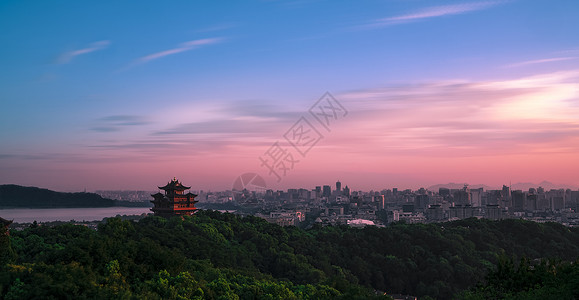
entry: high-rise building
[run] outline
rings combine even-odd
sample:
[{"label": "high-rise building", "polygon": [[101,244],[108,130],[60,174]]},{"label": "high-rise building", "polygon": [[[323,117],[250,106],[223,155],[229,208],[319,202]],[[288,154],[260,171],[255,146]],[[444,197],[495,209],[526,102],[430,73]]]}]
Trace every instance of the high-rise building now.
[{"label": "high-rise building", "polygon": [[473,212],[472,207],[471,205],[462,205],[458,204],[449,208],[449,218],[452,219],[454,218],[461,219],[469,218],[473,216]]},{"label": "high-rise building", "polygon": [[480,188],[476,189],[472,189],[470,190],[471,198],[471,203],[473,207],[481,207],[482,205],[482,200],[483,188]]},{"label": "high-rise building", "polygon": [[579,207],[579,191],[571,191],[568,203],[569,207],[572,207],[576,209],[576,211],[579,211],[578,209]]},{"label": "high-rise building", "polygon": [[502,191],[501,194],[501,207],[510,207],[512,206],[511,197],[511,190],[509,186],[503,185]]},{"label": "high-rise building", "polygon": [[470,206],[471,202],[471,196],[470,191],[467,190],[469,189],[463,188],[465,189],[457,190],[453,193],[454,201],[455,204],[465,205],[469,204]]},{"label": "high-rise building", "polygon": [[342,182],[338,181],[336,183],[336,191],[341,192],[341,183]]},{"label": "high-rise building", "polygon": [[310,191],[309,191],[306,189],[300,188],[298,191],[298,195],[300,200],[306,200],[310,198]]},{"label": "high-rise building", "polygon": [[380,195],[375,195],[373,196],[374,200],[373,201],[375,204],[378,210],[381,210],[385,209],[385,200],[384,195],[382,195],[378,194]]},{"label": "high-rise building", "polygon": [[415,207],[420,210],[423,210],[427,208],[429,204],[429,196],[425,194],[418,194],[420,195],[416,195],[414,203],[415,203]]},{"label": "high-rise building", "polygon": [[556,196],[552,198],[551,202],[553,211],[556,211],[564,209],[565,205],[565,198],[561,196]]},{"label": "high-rise building", "polygon": [[349,198],[350,194],[350,190],[348,186],[346,185],[343,191],[343,195],[348,196]]},{"label": "high-rise building", "polygon": [[548,192],[547,193],[547,198],[550,199],[550,203],[551,205],[550,210],[555,211],[560,210],[565,208],[565,190],[563,189],[559,189],[557,190],[553,189]]},{"label": "high-rise building", "polygon": [[512,201],[512,207],[514,210],[515,211],[522,211],[524,210],[525,194],[520,190],[514,190],[516,191],[512,191],[511,195]]},{"label": "high-rise building", "polygon": [[298,189],[288,189],[287,192],[289,199],[287,200],[294,200],[294,201],[299,199]]},{"label": "high-rise building", "polygon": [[322,197],[322,187],[320,186],[316,186],[315,189],[315,193],[316,197]]},{"label": "high-rise building", "polygon": [[488,204],[485,209],[485,218],[493,220],[498,220],[502,219],[502,210],[498,204]]},{"label": "high-rise building", "polygon": [[325,185],[323,186],[322,195],[324,197],[330,197],[331,195],[331,187],[329,185]]},{"label": "high-rise building", "polygon": [[525,206],[525,210],[529,211],[533,211],[537,210],[537,205],[538,195],[536,194],[530,194],[528,195],[527,196],[527,200]]},{"label": "high-rise building", "polygon": [[430,205],[430,206],[426,211],[426,216],[429,221],[441,221],[445,219],[445,216],[443,208],[439,205]]},{"label": "high-rise building", "polygon": [[415,208],[414,204],[412,203],[406,203],[402,205],[403,212],[414,212]]},{"label": "high-rise building", "polygon": [[540,193],[536,196],[538,196],[537,201],[537,210],[542,211],[547,211],[551,209],[551,205],[550,200],[545,193]]},{"label": "high-rise building", "polygon": [[275,199],[274,195],[274,191],[271,189],[267,189],[269,190],[266,190],[265,196],[265,200],[269,201],[273,201]]},{"label": "high-rise building", "polygon": [[488,190],[485,194],[485,200],[483,204],[488,205],[500,205],[501,200],[502,196],[501,197],[502,191],[500,190]]}]

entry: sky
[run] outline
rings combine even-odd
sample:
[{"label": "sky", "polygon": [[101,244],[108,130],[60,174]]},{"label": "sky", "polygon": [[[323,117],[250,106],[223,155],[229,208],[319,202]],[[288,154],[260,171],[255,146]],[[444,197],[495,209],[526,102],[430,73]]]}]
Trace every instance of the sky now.
[{"label": "sky", "polygon": [[330,1],[120,1],[5,1],[0,4],[0,184],[18,184],[64,191],[132,189],[153,190],[175,177],[196,190],[226,190],[243,174],[254,173],[264,178],[267,188],[278,189],[331,185],[338,180],[356,190],[426,187],[438,183],[463,182],[493,186],[518,182],[550,182],[579,186],[579,4],[576,0],[448,1],[406,0]]}]

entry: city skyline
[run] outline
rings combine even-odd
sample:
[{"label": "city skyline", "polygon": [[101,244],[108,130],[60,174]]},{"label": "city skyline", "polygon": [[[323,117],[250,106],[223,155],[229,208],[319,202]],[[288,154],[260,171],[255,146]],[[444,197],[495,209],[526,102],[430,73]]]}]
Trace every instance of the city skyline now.
[{"label": "city skyline", "polygon": [[[238,176],[248,172],[260,174],[272,190],[340,181],[362,191],[392,186],[415,189],[454,181],[497,186],[511,182],[552,183],[579,187],[579,38],[579,4],[569,0],[552,4],[540,1],[405,1],[391,0],[352,5],[344,1],[256,1],[218,5],[180,1],[168,4],[146,1],[135,4],[106,1],[91,4],[66,1],[56,3],[6,1],[0,5],[0,41],[7,46],[0,49],[0,140],[0,184],[30,185],[62,191],[132,189],[147,190],[176,176],[199,190],[229,190]],[[279,181],[258,159],[278,140],[291,151],[286,134],[304,116],[322,136],[304,156],[294,152],[297,162]],[[309,110],[328,91],[348,113],[328,129],[315,122]]]}]

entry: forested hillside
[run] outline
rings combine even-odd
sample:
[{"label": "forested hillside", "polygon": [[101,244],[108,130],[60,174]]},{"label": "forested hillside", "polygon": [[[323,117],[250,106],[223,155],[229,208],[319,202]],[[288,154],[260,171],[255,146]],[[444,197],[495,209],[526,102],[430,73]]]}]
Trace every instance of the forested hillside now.
[{"label": "forested hillside", "polygon": [[0,208],[54,208],[77,207],[107,207],[114,206],[115,202],[110,199],[106,199],[97,194],[81,192],[77,193],[68,193],[60,192],[34,187],[27,187],[16,185],[9,185],[0,185]]},{"label": "forested hillside", "polygon": [[211,211],[201,211],[192,217],[165,219],[157,217],[147,217],[138,222],[109,219],[96,231],[80,226],[66,225],[53,227],[34,226],[23,231],[11,231],[10,245],[13,252],[4,252],[0,294],[7,299],[39,298],[51,295],[57,298],[118,298],[183,299],[189,298],[226,299],[269,299],[370,298],[380,294],[408,294],[448,300],[458,296],[477,300],[485,283],[490,287],[495,282],[485,276],[501,261],[518,261],[522,258],[531,263],[538,259],[557,259],[561,262],[576,260],[579,256],[579,230],[554,223],[542,224],[518,220],[493,221],[470,219],[447,223],[423,225],[395,224],[386,228],[319,227],[307,230],[291,227],[280,227],[254,217],[243,217]]}]

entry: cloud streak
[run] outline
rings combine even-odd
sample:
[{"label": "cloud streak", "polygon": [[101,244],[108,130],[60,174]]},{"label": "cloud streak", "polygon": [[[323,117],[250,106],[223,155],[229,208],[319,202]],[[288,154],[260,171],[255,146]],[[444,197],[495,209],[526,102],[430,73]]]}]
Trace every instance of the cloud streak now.
[{"label": "cloud streak", "polygon": [[58,58],[57,62],[61,64],[65,64],[70,62],[71,60],[77,56],[81,55],[86,54],[100,50],[106,49],[111,43],[111,42],[107,40],[102,40],[104,41],[99,41],[92,43],[87,47],[82,49],[75,50],[64,53]]},{"label": "cloud streak", "polygon": [[223,38],[208,38],[206,39],[200,39],[186,42],[179,45],[178,47],[158,52],[148,55],[142,57],[137,60],[134,64],[143,64],[163,57],[180,53],[188,51],[199,48],[199,47],[218,43],[223,41]]},{"label": "cloud streak", "polygon": [[339,96],[352,111],[350,122],[355,123],[357,135],[353,137],[356,142],[376,151],[393,155],[420,155],[452,157],[509,155],[513,154],[520,155],[532,153],[575,153],[579,148],[579,123],[577,119],[579,112],[579,99],[577,95],[579,74],[575,72],[557,72],[503,81],[469,82],[458,83],[448,82],[439,82],[352,92]]},{"label": "cloud streak", "polygon": [[430,7],[412,12],[411,13],[395,16],[375,20],[369,24],[360,27],[362,29],[371,29],[393,25],[418,21],[434,18],[467,13],[487,9],[499,5],[501,2],[493,1],[484,1],[480,2],[476,2],[438,6]]},{"label": "cloud streak", "polygon": [[579,57],[557,57],[553,58],[549,58],[536,60],[532,60],[511,64],[504,66],[508,68],[514,67],[518,67],[530,65],[546,63],[562,61],[573,60],[577,59]]},{"label": "cloud streak", "polygon": [[[262,137],[266,135],[280,135],[288,129],[283,126],[289,126],[299,119],[301,115],[307,112],[307,108],[299,109],[292,107],[276,105],[264,100],[252,100],[218,101],[214,100],[209,103],[180,107],[178,112],[170,110],[166,113],[184,116],[180,119],[174,118],[168,124],[151,134],[154,135],[196,135],[215,134],[215,138],[220,140],[230,138],[235,139],[241,136],[246,137]],[[197,116],[193,122],[190,118],[191,114]]]},{"label": "cloud streak", "polygon": [[131,126],[138,126],[150,124],[151,122],[144,117],[140,116],[130,115],[114,115],[110,116],[104,117],[97,120],[98,124],[97,126],[91,128],[90,130],[98,132],[112,132],[121,131],[124,127]]}]

